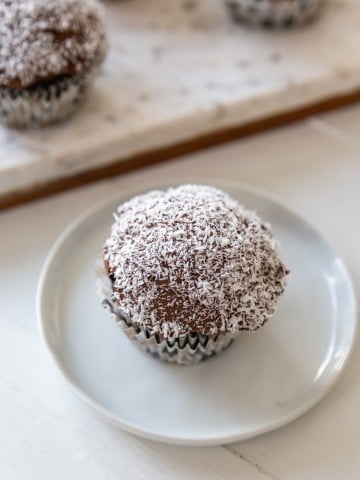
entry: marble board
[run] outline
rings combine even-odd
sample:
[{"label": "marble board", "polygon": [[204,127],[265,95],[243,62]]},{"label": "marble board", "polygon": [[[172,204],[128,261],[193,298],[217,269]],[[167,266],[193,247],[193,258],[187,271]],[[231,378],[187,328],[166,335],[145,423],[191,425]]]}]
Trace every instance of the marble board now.
[{"label": "marble board", "polygon": [[249,125],[258,125],[270,126],[272,117],[286,121],[288,112],[310,113],[313,105],[325,108],[356,99],[360,91],[360,56],[357,51],[360,40],[360,3],[356,0],[331,0],[319,21],[305,28],[291,31],[267,31],[236,24],[230,18],[222,0],[114,0],[105,2],[110,33],[111,48],[104,66],[79,113],[63,124],[39,130],[19,131],[0,127],[0,207],[5,207],[127,169],[137,165],[163,158],[226,138],[226,132],[246,132]]}]

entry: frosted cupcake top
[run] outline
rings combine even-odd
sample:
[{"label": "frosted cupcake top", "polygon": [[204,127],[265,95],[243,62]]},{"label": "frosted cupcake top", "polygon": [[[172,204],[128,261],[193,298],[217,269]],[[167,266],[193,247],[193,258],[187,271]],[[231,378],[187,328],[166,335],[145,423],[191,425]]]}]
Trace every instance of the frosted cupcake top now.
[{"label": "frosted cupcake top", "polygon": [[274,238],[269,225],[261,221],[255,213],[247,210],[229,195],[213,187],[197,185],[185,185],[165,191],[154,191],[134,198],[118,208],[110,236],[105,244],[104,251],[105,266],[113,285],[113,300],[133,322],[167,338],[195,332],[206,334],[215,334],[219,332],[237,332],[241,330],[257,330],[274,313],[279,297],[284,291],[287,270],[280,258],[278,244]]},{"label": "frosted cupcake top", "polygon": [[71,75],[91,69],[94,65],[101,63],[106,53],[107,45],[103,8],[96,0],[1,0],[0,5],[0,85],[12,88],[22,88],[63,75]]}]

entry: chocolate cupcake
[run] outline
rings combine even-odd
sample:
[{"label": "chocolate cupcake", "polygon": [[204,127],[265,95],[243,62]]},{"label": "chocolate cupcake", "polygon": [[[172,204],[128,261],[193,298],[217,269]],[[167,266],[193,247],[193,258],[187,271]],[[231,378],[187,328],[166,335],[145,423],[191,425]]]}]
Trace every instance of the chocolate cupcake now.
[{"label": "chocolate cupcake", "polygon": [[107,49],[106,33],[102,6],[95,0],[5,0],[0,3],[0,121],[6,124],[16,126],[45,125],[65,118],[74,111],[82,98],[93,75],[104,59]]},{"label": "chocolate cupcake", "polygon": [[271,233],[270,226],[225,193],[212,187],[197,185],[185,185],[163,191],[154,191],[137,197],[118,207],[111,233],[104,246],[103,258],[104,266],[98,286],[103,305],[128,336],[144,350],[163,360],[183,364],[191,364],[223,351],[241,331],[255,331],[263,325],[274,312],[279,298],[284,290],[287,270],[280,258],[278,244]]},{"label": "chocolate cupcake", "polygon": [[282,28],[291,27],[303,24],[312,20],[318,15],[325,0],[225,0],[228,6],[234,19],[237,21],[273,28]]}]

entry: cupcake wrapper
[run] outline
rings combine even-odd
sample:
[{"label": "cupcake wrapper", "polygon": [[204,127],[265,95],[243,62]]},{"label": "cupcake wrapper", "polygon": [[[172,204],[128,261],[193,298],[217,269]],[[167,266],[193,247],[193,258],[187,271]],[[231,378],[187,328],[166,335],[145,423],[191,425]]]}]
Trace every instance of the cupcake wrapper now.
[{"label": "cupcake wrapper", "polygon": [[101,300],[101,304],[129,338],[143,351],[163,361],[185,365],[195,364],[216,354],[221,352],[229,346],[236,335],[229,333],[220,333],[216,335],[204,335],[200,333],[192,333],[181,336],[175,339],[163,339],[157,334],[153,334],[148,330],[133,323],[130,318],[115,305],[111,299],[112,287],[109,279],[100,267],[98,270],[97,292]]},{"label": "cupcake wrapper", "polygon": [[66,77],[52,81],[46,84],[38,85],[22,89],[11,89],[4,87],[0,87],[0,121],[5,124],[10,126],[23,127],[40,126],[53,123],[64,119],[73,113],[83,98],[87,87],[92,77],[92,73],[82,73],[70,77]]},{"label": "cupcake wrapper", "polygon": [[228,6],[234,19],[239,21],[271,28],[285,28],[303,24],[314,19],[319,12],[321,7],[324,3],[324,0],[225,0]]},{"label": "cupcake wrapper", "polygon": [[113,304],[108,299],[104,299],[101,304],[131,340],[143,351],[150,354],[155,357],[167,362],[185,365],[195,364],[222,351],[229,346],[233,339],[233,335],[228,333],[211,336],[193,333],[172,340],[166,339],[162,339],[156,334],[151,334],[148,330],[141,328],[133,323],[116,309]]}]

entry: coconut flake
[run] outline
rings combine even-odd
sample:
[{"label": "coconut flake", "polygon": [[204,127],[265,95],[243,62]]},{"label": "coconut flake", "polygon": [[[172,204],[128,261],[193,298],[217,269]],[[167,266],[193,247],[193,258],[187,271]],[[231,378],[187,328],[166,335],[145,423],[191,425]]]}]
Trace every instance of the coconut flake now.
[{"label": "coconut flake", "polygon": [[109,238],[105,243],[104,258],[113,282],[113,299],[134,322],[145,327],[154,333],[160,333],[165,338],[196,332],[211,334],[228,331],[233,333],[243,330],[256,330],[274,313],[279,297],[284,290],[287,270],[280,258],[278,243],[274,238],[269,225],[262,222],[254,212],[249,211],[225,193],[212,187],[197,185],[186,185],[164,191],[154,191],[134,198],[118,208]]},{"label": "coconut flake", "polygon": [[96,0],[1,0],[0,5],[0,85],[7,85],[13,81],[19,81],[23,87],[30,85],[36,81],[63,74],[69,71],[75,73],[90,69],[93,65],[102,61],[105,55],[107,47],[103,8]]}]

